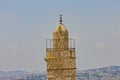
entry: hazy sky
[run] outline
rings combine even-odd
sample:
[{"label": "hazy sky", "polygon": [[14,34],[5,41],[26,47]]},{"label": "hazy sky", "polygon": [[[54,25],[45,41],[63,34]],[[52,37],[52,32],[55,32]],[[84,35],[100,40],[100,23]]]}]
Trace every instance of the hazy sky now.
[{"label": "hazy sky", "polygon": [[76,43],[77,65],[77,69],[79,70],[88,69],[106,66],[115,65],[120,65],[120,0],[0,0],[0,70],[17,70],[38,71],[45,71],[46,69],[46,64],[44,60],[46,48],[45,45],[45,39],[52,38],[52,33],[55,29],[56,27],[59,23],[59,14],[63,14],[63,22],[64,24],[67,28],[69,32],[70,37],[72,37],[76,39]]}]

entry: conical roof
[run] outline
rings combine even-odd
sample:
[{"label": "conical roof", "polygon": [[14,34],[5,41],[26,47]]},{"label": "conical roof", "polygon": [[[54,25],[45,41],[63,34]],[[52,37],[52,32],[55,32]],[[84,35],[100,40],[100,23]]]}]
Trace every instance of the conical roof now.
[{"label": "conical roof", "polygon": [[68,31],[64,25],[65,24],[60,23],[56,28],[54,32],[68,32]]}]

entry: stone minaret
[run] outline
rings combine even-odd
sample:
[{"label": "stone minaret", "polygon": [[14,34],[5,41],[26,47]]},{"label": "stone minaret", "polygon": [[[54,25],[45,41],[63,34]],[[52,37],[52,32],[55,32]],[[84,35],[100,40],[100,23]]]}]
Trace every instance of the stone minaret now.
[{"label": "stone minaret", "polygon": [[60,23],[57,27],[53,33],[53,39],[47,39],[46,42],[46,55],[45,59],[47,67],[47,80],[76,80],[76,60],[75,45],[75,40],[71,38],[68,37],[68,30],[67,30],[62,22],[62,15],[60,15]]}]

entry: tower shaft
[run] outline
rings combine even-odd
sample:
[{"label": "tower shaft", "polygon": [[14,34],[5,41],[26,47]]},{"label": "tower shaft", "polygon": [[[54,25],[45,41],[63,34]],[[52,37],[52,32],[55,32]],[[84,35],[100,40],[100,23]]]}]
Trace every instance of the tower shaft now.
[{"label": "tower shaft", "polygon": [[76,60],[75,45],[75,39],[69,38],[68,36],[68,32],[67,30],[62,23],[60,23],[57,28],[53,33],[53,39],[46,40],[46,55],[45,59],[47,67],[47,80],[76,80]]}]

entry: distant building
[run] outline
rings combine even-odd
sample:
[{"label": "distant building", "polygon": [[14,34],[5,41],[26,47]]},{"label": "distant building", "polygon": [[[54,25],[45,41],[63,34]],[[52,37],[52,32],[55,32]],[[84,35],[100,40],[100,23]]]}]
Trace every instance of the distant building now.
[{"label": "distant building", "polygon": [[47,67],[47,80],[76,80],[76,60],[75,45],[75,39],[69,38],[68,33],[69,35],[68,31],[62,22],[62,15],[60,15],[60,23],[57,27],[53,33],[53,39],[47,39],[46,42],[46,55],[45,59]]}]

